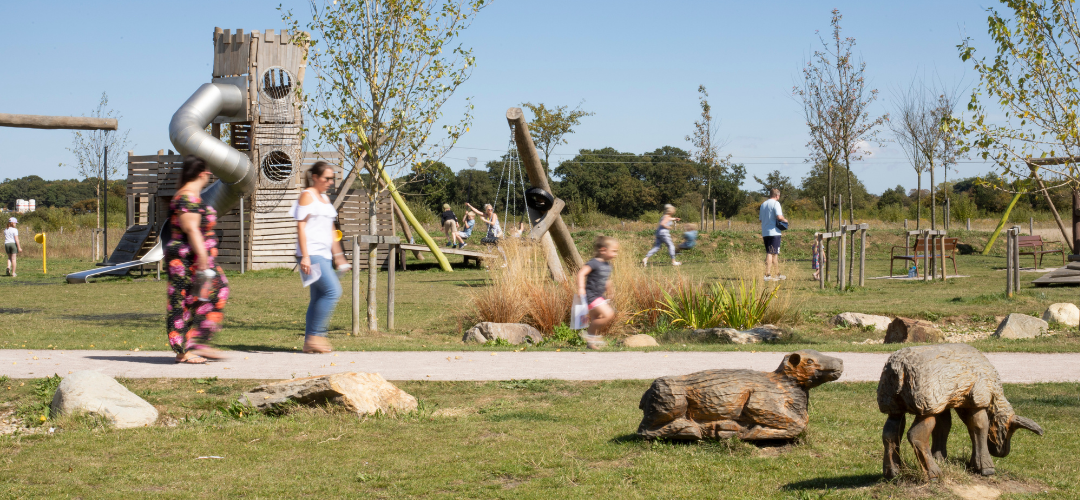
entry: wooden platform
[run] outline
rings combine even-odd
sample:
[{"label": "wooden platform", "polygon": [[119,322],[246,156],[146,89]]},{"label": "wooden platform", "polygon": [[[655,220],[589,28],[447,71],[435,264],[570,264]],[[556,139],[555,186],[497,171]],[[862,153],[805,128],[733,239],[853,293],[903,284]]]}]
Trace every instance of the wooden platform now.
[{"label": "wooden platform", "polygon": [[[453,255],[459,255],[463,256],[464,263],[468,264],[471,259],[479,268],[481,259],[494,259],[499,257],[498,255],[476,251],[446,247],[440,249],[444,254]],[[431,252],[427,245],[402,243],[400,249],[402,253],[398,259],[402,266],[403,271],[405,268],[405,251],[414,251]]]},{"label": "wooden platform", "polygon": [[1052,271],[1032,281],[1033,284],[1038,286],[1057,285],[1080,285],[1080,262],[1074,262],[1070,257],[1070,262],[1065,266]]}]

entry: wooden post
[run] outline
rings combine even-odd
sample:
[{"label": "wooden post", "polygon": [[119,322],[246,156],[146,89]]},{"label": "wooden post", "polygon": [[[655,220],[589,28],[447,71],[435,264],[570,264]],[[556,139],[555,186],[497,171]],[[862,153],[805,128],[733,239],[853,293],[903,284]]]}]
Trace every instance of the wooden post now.
[{"label": "wooden post", "polygon": [[731,230],[732,223],[730,219],[728,219],[727,222],[727,229],[730,230]]},{"label": "wooden post", "polygon": [[1029,235],[1033,235],[1033,217],[1029,217]]},{"label": "wooden post", "polygon": [[359,236],[352,236],[352,304],[352,335],[359,335],[360,329],[360,300],[359,245]]},{"label": "wooden post", "polygon": [[1013,295],[1013,270],[1012,257],[1013,249],[1012,240],[1013,236],[1011,228],[1006,231],[1006,297],[1010,299]]},{"label": "wooden post", "polygon": [[865,286],[865,271],[866,249],[866,228],[862,228],[860,231],[860,254],[859,277],[859,286],[861,287]]},{"label": "wooden post", "polygon": [[939,260],[940,264],[941,274],[941,278],[944,282],[947,278],[947,274],[945,263],[945,236],[943,233],[938,239],[940,242],[940,248],[941,252]]},{"label": "wooden post", "polygon": [[707,227],[708,227],[707,223],[706,210],[706,201],[707,200],[703,199],[700,207],[702,231],[707,231]]},{"label": "wooden post", "polygon": [[387,331],[394,330],[394,306],[395,300],[396,266],[395,259],[400,245],[393,244],[389,244],[388,252],[387,307]]},{"label": "wooden post", "polygon": [[716,199],[712,199],[712,231],[715,231],[716,215]]},{"label": "wooden post", "polygon": [[925,230],[922,232],[923,236],[923,240],[924,244],[923,248],[924,258],[924,267],[923,271],[924,277],[924,281],[929,281],[930,277],[929,264],[930,266],[929,254],[932,248],[929,244],[930,242],[930,234],[929,230]]},{"label": "wooden post", "polygon": [[817,233],[815,236],[815,242],[821,250],[821,255],[819,258],[819,267],[818,271],[819,279],[819,289],[823,290],[825,287],[825,273],[826,273],[824,264],[826,251],[823,244],[823,237],[821,233]]},{"label": "wooden post", "polygon": [[48,129],[94,130],[117,130],[119,125],[116,118],[79,117],[14,114],[0,113],[0,127]]},{"label": "wooden post", "polygon": [[244,242],[245,236],[245,203],[244,203],[246,196],[241,196],[239,206],[240,225],[239,242],[240,264],[240,273],[245,274],[245,246]]},{"label": "wooden post", "polygon": [[903,226],[905,231],[908,231],[908,219],[905,218],[904,221],[904,226]]},{"label": "wooden post", "polygon": [[825,262],[822,271],[823,280],[827,280],[828,273],[830,268],[831,259],[830,250],[830,243],[827,238],[823,237],[823,241],[822,250],[825,256]]},{"label": "wooden post", "polygon": [[826,197],[823,196],[823,210],[825,225],[825,232],[830,232],[829,215]]},{"label": "wooden post", "polygon": [[1020,278],[1019,271],[1020,267],[1019,262],[1020,262],[1019,251],[1019,237],[1022,231],[1021,226],[1014,227],[1013,248],[1013,289],[1014,293],[1018,292],[1020,287],[1019,286]]},{"label": "wooden post", "polygon": [[846,234],[845,227],[842,223],[839,227],[840,231],[839,248],[838,273],[838,281],[840,290],[846,290],[846,276],[845,272],[846,254]]},{"label": "wooden post", "polygon": [[[513,127],[520,160],[526,171],[531,185],[551,193],[549,182],[532,139],[521,109],[515,107],[507,110],[506,115],[509,124]],[[567,226],[560,216],[554,223],[549,233],[563,260],[575,271],[583,265],[583,261],[577,249]]]},{"label": "wooden post", "polygon": [[971,231],[971,221],[970,217],[968,218],[967,219],[966,226],[966,230],[969,231]]}]

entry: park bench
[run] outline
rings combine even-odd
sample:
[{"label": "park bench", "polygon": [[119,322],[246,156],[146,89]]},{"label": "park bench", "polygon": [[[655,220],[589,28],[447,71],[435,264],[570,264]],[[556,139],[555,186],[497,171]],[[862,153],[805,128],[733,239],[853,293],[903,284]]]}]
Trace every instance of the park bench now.
[{"label": "park bench", "polygon": [[[1019,236],[1018,241],[1018,245],[1020,249],[1019,256],[1030,255],[1033,257],[1033,266],[1040,269],[1043,255],[1057,253],[1061,254],[1063,267],[1065,264],[1065,256],[1064,251],[1059,242],[1045,242],[1040,235],[1033,235],[1029,236]],[[1058,243],[1059,247],[1055,249],[1046,249],[1047,243]]]},{"label": "park bench", "polygon": [[[930,249],[929,255],[927,255],[927,240],[924,238],[916,238],[910,249],[905,246],[893,246],[890,252],[890,277],[894,276],[894,263],[896,260],[911,261],[915,264],[917,269],[919,261],[927,257],[932,259],[941,258],[942,256],[940,247]],[[958,243],[958,238],[944,238],[944,259],[951,259],[954,267],[954,274],[958,274],[955,256]],[[898,255],[895,253],[898,249],[904,254]]]}]

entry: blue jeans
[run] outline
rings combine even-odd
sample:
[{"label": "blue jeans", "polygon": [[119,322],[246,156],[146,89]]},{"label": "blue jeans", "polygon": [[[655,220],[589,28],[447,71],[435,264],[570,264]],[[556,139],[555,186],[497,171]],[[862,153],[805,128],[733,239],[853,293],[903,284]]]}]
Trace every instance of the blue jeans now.
[{"label": "blue jeans", "polygon": [[330,318],[337,303],[342,293],[341,283],[339,277],[333,268],[331,260],[318,256],[310,256],[311,267],[320,266],[321,274],[319,279],[310,285],[310,301],[306,316],[305,335],[309,336],[326,337]]}]

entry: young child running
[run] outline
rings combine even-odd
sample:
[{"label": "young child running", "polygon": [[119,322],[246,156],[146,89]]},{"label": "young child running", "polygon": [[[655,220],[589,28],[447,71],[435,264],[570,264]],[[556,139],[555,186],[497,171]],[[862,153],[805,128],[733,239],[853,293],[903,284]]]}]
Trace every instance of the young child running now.
[{"label": "young child running", "polygon": [[580,269],[577,274],[577,282],[578,294],[585,297],[589,312],[590,323],[586,332],[582,335],[589,349],[600,349],[606,344],[598,333],[611,322],[615,312],[605,297],[610,295],[611,289],[610,276],[612,267],[610,262],[617,257],[619,250],[619,242],[612,237],[599,235],[594,242],[595,256]]},{"label": "young child running", "polygon": [[667,245],[673,266],[681,265],[681,262],[675,261],[676,250],[670,232],[673,227],[675,222],[681,219],[674,217],[676,210],[674,206],[668,204],[664,206],[664,213],[660,220],[655,235],[655,241],[654,245],[648,252],[642,261],[643,265],[647,267],[648,259],[660,250],[662,245]]},{"label": "young child running", "polygon": [[677,247],[677,252],[680,252],[693,249],[696,245],[699,233],[695,224],[687,224],[687,230],[683,234],[683,242]]}]

